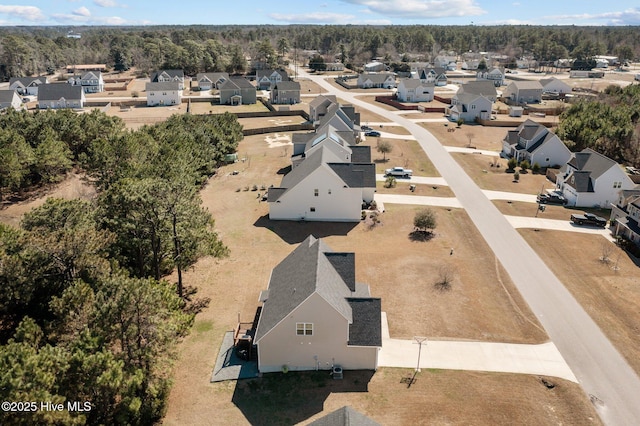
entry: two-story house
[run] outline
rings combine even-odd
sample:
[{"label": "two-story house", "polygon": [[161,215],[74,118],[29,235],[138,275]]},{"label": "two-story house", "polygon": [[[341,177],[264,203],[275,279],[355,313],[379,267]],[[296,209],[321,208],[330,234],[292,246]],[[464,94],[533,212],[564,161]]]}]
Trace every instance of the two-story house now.
[{"label": "two-story house", "polygon": [[424,83],[432,83],[436,86],[446,86],[448,82],[448,78],[446,74],[446,69],[439,67],[427,67],[420,69],[416,72],[415,77]]},{"label": "two-story house", "polygon": [[461,85],[457,92],[452,98],[451,104],[446,113],[453,122],[461,119],[467,122],[473,122],[477,119],[490,119],[493,102],[495,102],[497,97],[497,92],[494,84],[490,81],[474,81]]},{"label": "two-story house", "polygon": [[359,74],[357,81],[357,86],[360,88],[381,88],[390,89],[396,87],[396,82],[395,75],[390,73],[365,73],[367,72]]},{"label": "two-story house", "polygon": [[610,228],[613,235],[617,237],[621,237],[630,241],[640,247],[640,189],[634,189],[630,190],[624,190],[620,191],[618,201],[612,204],[612,209],[610,219]]},{"label": "two-story house", "polygon": [[270,102],[273,104],[287,104],[287,105],[299,103],[300,101],[300,83],[295,81],[283,81],[275,84],[270,94]]},{"label": "two-story house", "polygon": [[0,90],[0,110],[7,108],[12,108],[17,110],[21,108],[22,102],[15,90],[9,90]]},{"label": "two-story house", "polygon": [[526,160],[532,165],[537,163],[540,167],[548,167],[559,166],[565,164],[571,156],[571,152],[560,139],[560,138],[544,126],[529,119],[513,130],[509,130],[503,140],[503,154],[508,157],[512,157],[520,162]]},{"label": "two-story house", "polygon": [[255,104],[257,100],[256,88],[244,77],[232,77],[226,81],[219,87],[220,99],[220,105],[246,105]]},{"label": "two-story house", "polygon": [[258,90],[272,90],[276,84],[281,82],[290,80],[287,72],[283,70],[266,69],[262,70],[258,69],[260,70],[256,70],[256,85]]},{"label": "two-story house", "polygon": [[173,82],[177,82],[179,86],[179,90],[184,90],[185,84],[184,86],[185,76],[183,70],[171,69],[173,70],[160,70],[155,72],[151,75],[150,82],[154,83]]},{"label": "two-story house", "polygon": [[104,91],[104,82],[102,74],[100,71],[89,71],[79,76],[74,76],[69,78],[68,82],[72,85],[79,86],[83,88],[84,93],[99,93]]},{"label": "two-story house", "polygon": [[398,88],[396,94],[398,100],[402,102],[431,102],[434,98],[435,87],[434,83],[425,83],[417,79],[402,79],[398,85]]},{"label": "two-story house", "polygon": [[619,191],[634,189],[635,185],[631,179],[619,164],[611,159],[586,147],[582,152],[574,153],[567,163],[561,168],[556,179],[556,189],[568,200],[568,206],[609,208],[611,203],[618,200]]},{"label": "two-story house", "polygon": [[196,76],[196,80],[198,87],[200,91],[208,91],[214,89],[218,89],[223,83],[229,79],[229,74],[225,72],[213,72],[211,73],[198,73]]},{"label": "two-story house", "polygon": [[378,353],[382,343],[381,314],[381,299],[371,297],[369,286],[356,281],[354,253],[334,251],[322,240],[309,236],[272,270],[267,289],[260,294],[262,305],[254,338],[258,355],[258,369],[261,373],[286,371],[333,370],[337,367],[346,370],[376,370],[378,363]]},{"label": "two-story house", "polygon": [[81,109],[84,107],[85,95],[81,86],[77,86],[64,83],[42,84],[38,90],[38,107],[41,109],[53,109],[68,108]]},{"label": "two-story house", "polygon": [[505,89],[502,96],[509,99],[514,103],[523,104],[540,103],[542,100],[543,87],[539,81],[512,81]]},{"label": "two-story house", "polygon": [[163,106],[180,105],[182,101],[182,94],[183,92],[178,81],[169,81],[167,82],[152,82],[146,83],[145,87],[147,98],[147,106]]},{"label": "two-story house", "polygon": [[504,85],[505,74],[504,69],[495,67],[487,70],[478,71],[477,76],[477,80],[488,80],[493,82],[496,87]]}]

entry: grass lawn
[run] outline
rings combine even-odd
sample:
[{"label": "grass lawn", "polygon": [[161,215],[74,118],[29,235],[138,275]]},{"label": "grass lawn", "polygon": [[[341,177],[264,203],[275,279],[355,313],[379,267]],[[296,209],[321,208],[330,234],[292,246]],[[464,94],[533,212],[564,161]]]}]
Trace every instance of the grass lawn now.
[{"label": "grass lawn", "polygon": [[392,188],[385,188],[385,182],[378,181],[376,187],[376,193],[387,194],[412,195],[422,196],[445,197],[453,197],[454,195],[453,191],[447,186],[419,184],[415,184],[415,188],[414,192],[410,192],[410,187],[411,183],[407,182],[402,179],[396,179],[396,186]]},{"label": "grass lawn", "polygon": [[466,147],[470,145],[477,149],[490,150],[498,152],[502,150],[502,141],[509,130],[517,128],[518,123],[514,123],[514,128],[500,127],[487,127],[479,125],[469,124],[465,124],[458,128],[454,122],[447,123],[419,123],[435,136],[443,145],[447,146]]},{"label": "grass lawn", "polygon": [[[544,230],[520,229],[518,230],[573,295],[626,359],[635,371],[640,374],[640,335],[639,331],[640,317],[640,280],[638,272],[639,262],[630,257],[622,250],[610,242],[599,236],[579,233]],[[604,262],[600,259],[606,252],[609,262]]]},{"label": "grass lawn", "polygon": [[[530,194],[539,194],[542,188],[552,188],[553,184],[547,180],[545,175],[541,174],[535,174],[530,171],[526,173],[520,173],[520,177],[517,183],[513,182],[515,174],[506,172],[507,166],[507,160],[501,158],[472,153],[451,153],[452,156],[481,189]],[[498,162],[501,167],[490,167],[494,161]]]}]

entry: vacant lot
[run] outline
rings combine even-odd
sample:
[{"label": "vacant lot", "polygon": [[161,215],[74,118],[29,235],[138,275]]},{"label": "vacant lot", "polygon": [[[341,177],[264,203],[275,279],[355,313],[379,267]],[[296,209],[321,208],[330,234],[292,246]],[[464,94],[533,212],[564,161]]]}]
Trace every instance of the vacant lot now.
[{"label": "vacant lot", "polygon": [[[515,192],[529,194],[539,194],[542,188],[549,188],[554,187],[543,174],[535,174],[530,171],[527,173],[520,173],[519,181],[514,183],[514,173],[506,173],[507,165],[507,160],[496,157],[492,157],[474,153],[470,154],[464,153],[451,153],[452,156],[481,189],[510,192]],[[500,167],[492,166],[495,162],[499,163]]]},{"label": "vacant lot", "polygon": [[479,125],[464,125],[457,127],[455,123],[450,122],[448,123],[421,123],[421,125],[434,135],[443,145],[447,146],[466,147],[471,146],[477,149],[488,150],[499,152],[502,150],[502,142],[508,131],[517,127],[517,123],[511,128],[487,127]]},{"label": "vacant lot", "polygon": [[[589,208],[585,209],[571,207],[567,208],[559,205],[545,204],[545,212],[538,212],[537,217],[546,219],[565,220],[569,221],[571,214],[582,214],[585,212],[590,212],[608,219],[611,213],[611,210]],[[500,200],[492,201],[500,211],[502,213],[506,215],[516,216],[535,217],[538,205],[533,203],[519,202],[511,202]]]},{"label": "vacant lot", "polygon": [[[638,273],[639,262],[631,258],[622,250],[602,237],[585,234],[545,230],[535,231],[521,228],[521,233],[602,330],[635,370],[640,374],[640,277]],[[603,255],[609,261],[602,261]]]},{"label": "vacant lot", "polygon": [[422,184],[416,184],[414,192],[411,192],[409,187],[411,183],[402,179],[396,179],[396,186],[392,188],[384,188],[385,182],[377,182],[376,192],[386,194],[414,195],[419,196],[446,197],[453,197],[454,195],[453,191],[447,186],[430,185]]},{"label": "vacant lot", "polygon": [[[376,163],[376,173],[381,174],[387,168],[400,166],[411,169],[416,176],[440,176],[434,166],[416,141],[412,140],[369,137],[362,143],[371,147],[372,160]],[[378,139],[389,143],[393,150],[385,155],[377,151],[376,147],[378,143]]]}]

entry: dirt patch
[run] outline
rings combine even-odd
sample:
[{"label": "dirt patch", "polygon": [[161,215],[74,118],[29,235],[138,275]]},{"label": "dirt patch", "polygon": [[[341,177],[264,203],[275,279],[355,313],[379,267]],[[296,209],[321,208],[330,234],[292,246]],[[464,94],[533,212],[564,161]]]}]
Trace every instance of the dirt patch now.
[{"label": "dirt patch", "polygon": [[18,227],[23,216],[32,209],[43,205],[48,198],[55,198],[74,199],[78,198],[85,199],[92,199],[96,193],[94,186],[86,180],[85,174],[72,172],[60,183],[36,191],[31,197],[24,201],[11,204],[4,204],[0,210],[0,222]]},{"label": "dirt patch", "polygon": [[[535,174],[530,171],[526,173],[521,173],[517,183],[514,182],[514,173],[506,173],[507,165],[507,160],[473,153],[472,154],[462,153],[451,153],[452,157],[463,167],[465,171],[475,182],[481,189],[529,194],[539,194],[542,188],[548,188],[552,186],[543,174]],[[496,160],[501,167],[491,166]]]},{"label": "dirt patch", "polygon": [[[384,194],[414,195],[421,196],[444,197],[451,197],[455,196],[452,190],[447,186],[420,184],[414,184],[409,182],[405,182],[401,179],[397,179],[395,188],[385,188],[385,182],[377,182],[376,192]],[[415,191],[410,191],[410,185],[415,185]]]},{"label": "dirt patch", "polygon": [[[566,208],[560,205],[544,204],[545,208],[544,212],[538,211],[537,218],[560,220],[569,220],[572,214],[583,214],[587,211],[606,218],[610,217],[611,209],[594,209],[590,208],[586,209],[576,208]],[[500,211],[502,213],[506,215],[530,217],[534,217],[538,208],[538,204],[522,202],[511,202],[500,200],[492,201]]]},{"label": "dirt patch", "polygon": [[[371,154],[373,162],[376,163],[376,174],[383,174],[385,169],[392,167],[400,166],[411,169],[416,176],[430,176],[434,177],[439,175],[435,167],[415,140],[395,139],[381,137],[377,138],[369,137],[362,143],[371,147]],[[392,147],[392,151],[384,155],[376,150],[378,139],[381,141],[386,141],[390,143]]]},{"label": "dirt patch", "polygon": [[[450,122],[448,123],[419,123],[437,138],[443,145],[447,146],[466,147],[471,146],[477,149],[488,150],[499,152],[502,150],[502,141],[510,128],[487,127],[479,125],[464,125],[457,127],[455,123]],[[514,128],[517,127],[518,123],[514,123]]]},{"label": "dirt patch", "polygon": [[[579,233],[544,230],[536,231],[521,228],[519,231],[607,336],[636,372],[640,374],[640,280],[638,272],[639,264],[622,250],[602,237]],[[606,252],[606,262],[601,259]]]}]

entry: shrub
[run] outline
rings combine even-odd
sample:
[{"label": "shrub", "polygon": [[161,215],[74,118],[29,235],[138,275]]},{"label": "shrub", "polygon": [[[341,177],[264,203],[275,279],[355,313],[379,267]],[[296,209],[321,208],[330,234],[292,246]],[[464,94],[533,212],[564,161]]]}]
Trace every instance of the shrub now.
[{"label": "shrub", "polygon": [[384,186],[387,188],[391,188],[395,187],[397,182],[396,178],[392,176],[388,176],[385,182]]},{"label": "shrub", "polygon": [[520,174],[517,170],[514,174],[513,179],[514,182],[518,182],[520,177]]},{"label": "shrub", "polygon": [[524,160],[520,163],[520,167],[522,171],[522,172],[526,172],[530,167],[530,164],[528,160]]},{"label": "shrub", "polygon": [[532,166],[531,168],[533,173],[539,173],[541,168],[539,164],[536,161]]},{"label": "shrub", "polygon": [[464,119],[460,118],[458,118],[458,120],[456,122],[458,127],[461,127],[464,123],[465,122]]},{"label": "shrub", "polygon": [[507,163],[508,167],[508,170],[514,170],[517,165],[517,160],[513,157],[509,159]]}]

